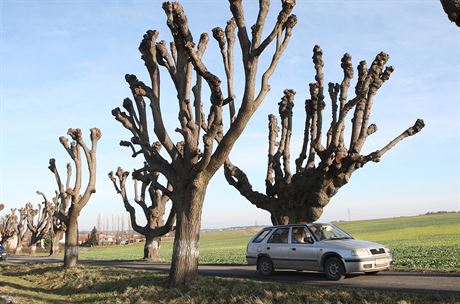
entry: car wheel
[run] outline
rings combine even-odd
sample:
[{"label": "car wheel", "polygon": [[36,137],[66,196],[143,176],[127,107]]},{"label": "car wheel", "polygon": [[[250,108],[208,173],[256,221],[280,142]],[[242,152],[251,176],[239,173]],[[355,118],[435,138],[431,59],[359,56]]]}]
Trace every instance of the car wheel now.
[{"label": "car wheel", "polygon": [[258,260],[257,267],[260,274],[267,276],[272,274],[274,270],[273,264],[270,258],[266,257],[262,257]]},{"label": "car wheel", "polygon": [[370,272],[365,272],[366,275],[375,275],[380,272],[378,271],[372,271]]},{"label": "car wheel", "polygon": [[324,268],[327,278],[331,280],[336,281],[343,279],[345,276],[345,269],[342,262],[337,258],[333,257],[331,257],[326,260]]}]

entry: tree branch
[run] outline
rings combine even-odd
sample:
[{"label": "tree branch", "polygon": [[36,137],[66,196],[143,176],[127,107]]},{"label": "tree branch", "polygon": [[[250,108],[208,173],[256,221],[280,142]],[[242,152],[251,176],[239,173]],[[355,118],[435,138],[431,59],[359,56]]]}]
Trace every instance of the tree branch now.
[{"label": "tree branch", "polygon": [[254,205],[260,208],[267,210],[271,209],[271,205],[275,204],[276,200],[265,195],[259,192],[252,190],[252,186],[249,181],[245,173],[235,166],[228,160],[224,163],[224,174],[227,182],[240,192],[240,193]]},{"label": "tree branch", "polygon": [[418,133],[421,129],[425,127],[425,122],[421,119],[417,119],[417,120],[413,126],[407,129],[402,133],[394,139],[387,144],[386,146],[381,149],[371,153],[363,158],[362,164],[364,164],[370,161],[377,162],[379,162],[381,157],[392,148],[401,141],[406,138],[414,135]]}]

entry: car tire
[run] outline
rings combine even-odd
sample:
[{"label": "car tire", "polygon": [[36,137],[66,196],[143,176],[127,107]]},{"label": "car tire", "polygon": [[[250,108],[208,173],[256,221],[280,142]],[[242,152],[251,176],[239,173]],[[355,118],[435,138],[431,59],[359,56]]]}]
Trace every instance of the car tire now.
[{"label": "car tire", "polygon": [[327,259],[324,265],[324,269],[326,276],[329,280],[338,281],[344,278],[345,276],[345,269],[343,264],[341,260],[335,257],[332,257]]},{"label": "car tire", "polygon": [[260,257],[257,263],[257,269],[259,273],[265,276],[267,276],[271,275],[274,271],[273,263],[272,262],[270,258],[266,257]]},{"label": "car tire", "polygon": [[366,275],[375,275],[379,273],[379,271],[373,271],[369,272],[365,272]]}]

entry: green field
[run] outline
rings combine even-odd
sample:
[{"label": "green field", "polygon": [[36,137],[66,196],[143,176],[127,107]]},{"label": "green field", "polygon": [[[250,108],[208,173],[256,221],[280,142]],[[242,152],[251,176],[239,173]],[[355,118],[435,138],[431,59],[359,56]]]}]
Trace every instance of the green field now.
[{"label": "green field", "polygon": [[[441,214],[360,221],[342,222],[336,224],[356,238],[378,242],[386,245],[392,249],[395,259],[393,268],[399,270],[460,271],[460,214],[449,213],[451,214]],[[258,228],[202,232],[200,243],[200,263],[245,263],[246,243]],[[143,243],[131,245],[104,247],[95,247],[80,252],[80,259],[141,259],[143,251]],[[169,261],[172,253],[172,238],[166,238],[162,243],[161,256],[164,261]]]}]

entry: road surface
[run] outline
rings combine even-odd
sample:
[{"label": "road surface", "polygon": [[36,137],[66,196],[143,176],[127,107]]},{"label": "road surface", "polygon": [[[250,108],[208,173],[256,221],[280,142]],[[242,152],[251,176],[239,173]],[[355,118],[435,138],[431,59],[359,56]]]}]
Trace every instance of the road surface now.
[{"label": "road surface", "polygon": [[[276,271],[272,276],[266,277],[260,275],[255,271],[255,266],[239,265],[199,265],[199,274],[207,276],[234,277],[285,283],[292,282],[315,286],[322,286],[352,288],[357,288],[425,293],[436,293],[456,295],[460,297],[460,273],[433,273],[411,272],[382,272],[376,275],[364,275],[348,277],[343,280],[336,282],[327,280],[323,274],[311,272],[281,271]],[[170,264],[160,264],[147,262],[139,260],[133,261],[109,260],[79,260],[82,264],[112,267],[141,269],[161,271],[169,271]],[[17,256],[11,256],[6,263],[51,263],[62,262],[62,258],[39,257]]]}]

